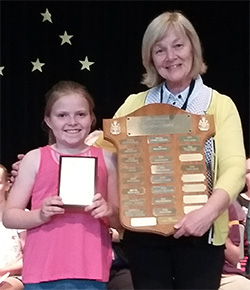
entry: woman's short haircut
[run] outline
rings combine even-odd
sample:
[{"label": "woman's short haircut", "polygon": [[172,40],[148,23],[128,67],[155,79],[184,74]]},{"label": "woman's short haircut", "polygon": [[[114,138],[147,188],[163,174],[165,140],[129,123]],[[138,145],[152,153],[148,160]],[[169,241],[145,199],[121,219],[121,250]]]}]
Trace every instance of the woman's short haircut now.
[{"label": "woman's short haircut", "polygon": [[165,36],[169,29],[173,28],[187,36],[191,43],[193,54],[193,63],[190,75],[193,78],[197,77],[198,74],[202,74],[206,72],[207,67],[203,60],[202,51],[200,40],[198,35],[195,29],[191,23],[182,13],[178,11],[172,12],[166,12],[161,14],[151,21],[146,30],[143,37],[142,46],[142,61],[147,73],[143,74],[142,84],[144,84],[150,88],[159,84],[164,80],[158,73],[154,65],[152,58],[152,52],[153,46]]}]

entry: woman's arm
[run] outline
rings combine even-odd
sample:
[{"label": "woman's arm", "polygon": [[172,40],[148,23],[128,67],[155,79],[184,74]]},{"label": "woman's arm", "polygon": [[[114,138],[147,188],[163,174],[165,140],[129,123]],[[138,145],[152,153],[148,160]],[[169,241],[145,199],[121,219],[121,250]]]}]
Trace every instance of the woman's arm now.
[{"label": "woman's arm", "polygon": [[187,236],[191,235],[196,236],[201,236],[207,232],[207,231],[220,214],[222,214],[228,207],[230,203],[230,199],[228,193],[222,189],[216,189],[208,200],[206,204],[201,208],[193,211],[185,215],[174,227],[176,231],[174,235],[175,238],[178,238],[182,236]]},{"label": "woman's arm", "polygon": [[239,115],[235,106],[231,99],[221,95],[216,96],[218,97],[213,97],[212,105],[208,113],[214,115],[215,119],[216,134],[214,138],[215,140],[215,154],[216,160],[215,169],[216,173],[213,192],[205,206],[199,209],[189,213],[175,225],[176,232],[174,236],[178,238],[183,235],[187,236],[191,235],[198,236],[202,236],[210,227],[213,223],[229,206],[230,202],[234,199],[244,186],[245,170],[245,153],[243,139],[242,129]]}]

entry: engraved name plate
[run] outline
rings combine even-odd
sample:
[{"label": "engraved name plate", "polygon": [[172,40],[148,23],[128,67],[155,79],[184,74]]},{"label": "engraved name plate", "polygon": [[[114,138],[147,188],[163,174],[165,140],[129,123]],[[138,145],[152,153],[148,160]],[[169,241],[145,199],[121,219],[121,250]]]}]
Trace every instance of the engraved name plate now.
[{"label": "engraved name plate", "polygon": [[173,177],[172,176],[162,175],[160,176],[151,176],[151,177],[150,181],[151,179],[152,184],[161,183],[168,183],[173,181]]},{"label": "engraved name plate", "polygon": [[172,165],[151,165],[151,173],[154,174],[172,173],[173,172],[173,168]]},{"label": "engraved name plate", "polygon": [[202,172],[204,169],[204,165],[202,164],[184,164],[186,165],[182,165],[181,168],[182,171],[190,172],[194,171],[192,172]]},{"label": "engraved name plate", "polygon": [[164,143],[169,143],[171,140],[170,136],[154,136],[152,137],[148,137],[147,140],[148,144],[152,144],[156,143],[160,144],[162,143],[166,144]]},{"label": "engraved name plate", "polygon": [[167,196],[169,197],[153,197],[152,202],[153,205],[164,204],[169,204],[173,203],[174,199],[172,196]]},{"label": "engraved name plate", "polygon": [[139,187],[135,187],[137,188],[127,188],[123,189],[122,194],[135,195],[140,195],[145,194],[145,188]]},{"label": "engraved name plate", "polygon": [[136,206],[144,206],[144,204],[145,200],[141,198],[130,198],[132,199],[127,199],[123,200],[123,205],[132,207],[133,205],[133,207]]},{"label": "engraved name plate", "polygon": [[170,186],[163,185],[159,186],[152,186],[151,192],[154,194],[164,194],[171,193],[171,195],[174,191],[174,186]]},{"label": "engraved name plate", "polygon": [[149,156],[151,164],[152,163],[164,163],[171,162],[173,159],[174,158],[170,155],[152,155],[154,156]]},{"label": "engraved name plate", "polygon": [[167,134],[182,133],[186,133],[190,132],[191,125],[191,121],[190,114],[176,115],[152,116],[141,116],[131,117],[133,116],[127,118],[127,134],[130,136],[135,136],[156,135]]}]

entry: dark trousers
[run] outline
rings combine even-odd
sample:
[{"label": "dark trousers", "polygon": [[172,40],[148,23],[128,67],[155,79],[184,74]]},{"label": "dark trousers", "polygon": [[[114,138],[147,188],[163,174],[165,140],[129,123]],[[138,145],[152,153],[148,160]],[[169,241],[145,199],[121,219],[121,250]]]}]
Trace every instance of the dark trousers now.
[{"label": "dark trousers", "polygon": [[128,268],[117,269],[113,269],[111,268],[109,281],[107,285],[107,289],[110,290],[134,290],[131,276],[130,271]]},{"label": "dark trousers", "polygon": [[177,240],[172,236],[166,237],[155,234],[134,232],[126,230],[123,238],[124,249],[128,260],[134,286],[135,289],[141,289],[145,290],[150,289],[159,290],[174,289],[218,289],[220,284],[221,275],[224,261],[224,246],[215,246],[208,244],[208,233],[202,237],[183,237]]}]

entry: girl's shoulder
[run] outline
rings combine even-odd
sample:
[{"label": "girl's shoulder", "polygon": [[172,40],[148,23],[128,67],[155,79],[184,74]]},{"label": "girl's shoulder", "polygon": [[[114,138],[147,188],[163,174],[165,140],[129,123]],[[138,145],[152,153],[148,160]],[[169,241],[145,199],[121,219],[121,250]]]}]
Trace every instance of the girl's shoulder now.
[{"label": "girl's shoulder", "polygon": [[40,157],[41,153],[41,149],[39,148],[35,148],[37,149],[33,149],[27,152],[24,156],[23,160],[31,160],[35,158],[35,159],[39,157]]},{"label": "girl's shoulder", "polygon": [[36,148],[36,149],[31,150],[26,153],[20,163],[20,171],[21,169],[30,170],[35,169],[36,172],[38,168],[40,163],[41,154],[41,150],[40,148]]}]

